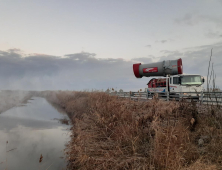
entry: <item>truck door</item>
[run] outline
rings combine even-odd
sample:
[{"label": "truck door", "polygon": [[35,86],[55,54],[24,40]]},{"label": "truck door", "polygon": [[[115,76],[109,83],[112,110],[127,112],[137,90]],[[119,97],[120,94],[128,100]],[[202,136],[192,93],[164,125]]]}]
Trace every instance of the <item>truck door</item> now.
[{"label": "truck door", "polygon": [[172,87],[172,91],[175,92],[179,92],[180,91],[179,86],[179,77],[173,77],[172,83],[173,81]]},{"label": "truck door", "polygon": [[170,92],[178,92],[179,89],[177,88],[179,84],[179,77],[171,77],[171,81],[169,82],[171,82],[170,87]]}]

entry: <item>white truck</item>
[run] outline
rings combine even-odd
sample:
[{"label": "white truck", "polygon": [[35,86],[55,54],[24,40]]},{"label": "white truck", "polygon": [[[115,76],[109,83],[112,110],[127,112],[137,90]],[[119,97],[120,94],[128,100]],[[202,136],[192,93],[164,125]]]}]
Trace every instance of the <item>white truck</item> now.
[{"label": "white truck", "polygon": [[165,77],[163,78],[153,78],[149,81],[147,85],[148,85],[147,92],[151,94],[158,93],[156,92],[161,93],[170,92],[170,95],[179,96],[190,96],[194,97],[199,98],[197,94],[193,93],[196,92],[201,92],[203,89],[204,78],[197,74],[193,75],[185,75],[183,74],[183,70],[182,59],[180,58],[181,59],[163,61],[154,63],[144,64],[139,63],[133,64],[133,69],[135,77],[139,78],[146,77]]},{"label": "white truck", "polygon": [[[147,85],[148,85],[147,92],[152,95],[157,92],[159,93],[163,93],[167,92],[167,88],[170,94],[170,95],[174,95],[181,96],[185,97],[192,96],[192,98],[199,98],[196,92],[200,93],[203,89],[204,78],[200,75],[174,75],[169,77],[163,78],[154,78],[149,81]],[[190,92],[195,92],[193,93],[188,93]],[[168,83],[168,87],[167,85]]]}]

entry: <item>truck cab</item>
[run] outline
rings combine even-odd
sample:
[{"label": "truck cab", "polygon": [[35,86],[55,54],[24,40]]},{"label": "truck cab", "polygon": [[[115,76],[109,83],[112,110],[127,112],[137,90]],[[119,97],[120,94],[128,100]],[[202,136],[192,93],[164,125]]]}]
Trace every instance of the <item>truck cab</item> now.
[{"label": "truck cab", "polygon": [[[169,77],[159,78],[154,78],[149,81],[147,85],[148,85],[147,92],[152,94],[155,93],[164,93],[168,91],[169,91],[171,95],[196,96],[198,96],[194,93],[188,93],[191,92],[199,92],[203,91],[203,87],[204,79],[199,75],[186,75],[181,74],[177,75],[174,75]],[[168,82],[167,80],[168,78]]]},{"label": "truck cab", "polygon": [[200,75],[176,75],[169,77],[169,91],[170,93],[183,92],[201,92],[203,90],[203,86],[204,80]]}]

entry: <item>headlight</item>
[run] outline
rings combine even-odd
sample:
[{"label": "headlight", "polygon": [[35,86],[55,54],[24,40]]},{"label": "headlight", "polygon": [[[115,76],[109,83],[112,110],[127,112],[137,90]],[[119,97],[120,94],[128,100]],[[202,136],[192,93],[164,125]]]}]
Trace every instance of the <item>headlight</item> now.
[{"label": "headlight", "polygon": [[187,93],[183,93],[183,95],[187,95]]}]

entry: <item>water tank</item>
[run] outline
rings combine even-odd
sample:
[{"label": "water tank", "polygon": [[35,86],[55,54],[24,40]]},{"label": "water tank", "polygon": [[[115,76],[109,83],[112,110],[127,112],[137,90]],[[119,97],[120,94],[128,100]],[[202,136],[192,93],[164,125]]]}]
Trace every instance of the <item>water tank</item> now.
[{"label": "water tank", "polygon": [[161,76],[172,75],[183,74],[182,58],[179,59],[175,60],[168,60],[160,62],[153,63],[147,64],[140,64],[142,63],[133,64],[133,69],[135,77],[140,78],[144,77],[142,76],[149,77],[154,77]]}]

